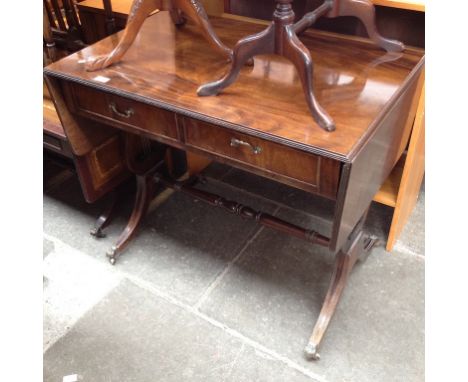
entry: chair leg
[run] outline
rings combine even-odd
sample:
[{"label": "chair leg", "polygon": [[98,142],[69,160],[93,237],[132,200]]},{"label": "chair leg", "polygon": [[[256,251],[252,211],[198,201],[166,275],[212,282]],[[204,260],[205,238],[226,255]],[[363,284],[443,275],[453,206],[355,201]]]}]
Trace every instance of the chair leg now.
[{"label": "chair leg", "polygon": [[275,29],[272,23],[267,29],[257,34],[243,38],[238,42],[234,48],[232,62],[230,70],[222,79],[200,86],[196,93],[200,96],[208,96],[217,95],[220,91],[233,83],[237,78],[241,70],[245,63],[256,55],[263,54],[270,54],[274,52],[274,41]]},{"label": "chair leg", "polygon": [[122,37],[115,48],[109,54],[97,57],[85,63],[85,67],[87,71],[94,71],[103,69],[119,61],[125,54],[133,43],[148,15],[158,7],[158,0],[134,0],[132,4],[125,29]]},{"label": "chair leg", "polygon": [[150,172],[144,175],[136,175],[137,187],[135,203],[131,216],[126,226],[118,239],[116,244],[112,247],[106,255],[109,259],[110,263],[114,265],[117,259],[135,235],[139,226],[147,211],[150,202],[154,193],[154,187],[153,172]]},{"label": "chair leg", "polygon": [[324,335],[335,312],[339,301],[346,285],[347,280],[352,269],[357,260],[369,253],[377,239],[366,237],[361,230],[346,250],[341,250],[337,253],[335,261],[334,269],[328,291],[319,316],[317,320],[312,334],[304,351],[306,358],[316,360],[320,359],[318,349],[323,339]]},{"label": "chair leg", "polygon": [[362,21],[370,38],[380,47],[390,52],[402,52],[405,48],[404,44],[395,40],[385,38],[379,34],[376,27],[375,6],[370,0],[338,0],[338,3],[336,7],[327,17],[352,16],[356,17]]},{"label": "chair leg", "polygon": [[314,95],[312,82],[313,80],[313,62],[309,51],[296,35],[293,25],[285,27],[285,33],[283,35],[283,55],[294,63],[300,77],[304,92],[307,104],[314,118],[321,127],[327,131],[334,131],[336,127],[334,122],[327,112],[323,109],[317,101]]},{"label": "chair leg", "polygon": [[232,60],[232,49],[228,48],[219,38],[215,32],[208,18],[208,16],[203,6],[199,0],[193,0],[189,1],[185,0],[176,0],[177,7],[199,27],[203,36],[214,49],[229,60]]}]

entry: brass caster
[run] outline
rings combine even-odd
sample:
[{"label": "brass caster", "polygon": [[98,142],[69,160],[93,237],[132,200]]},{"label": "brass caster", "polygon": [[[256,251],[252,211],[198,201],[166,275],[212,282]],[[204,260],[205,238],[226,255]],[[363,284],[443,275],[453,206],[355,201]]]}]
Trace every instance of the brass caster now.
[{"label": "brass caster", "polygon": [[312,360],[320,360],[320,354],[318,353],[316,345],[310,343],[305,347],[304,352],[304,354],[307,359]]},{"label": "brass caster", "polygon": [[93,228],[90,232],[90,234],[96,238],[102,238],[106,237],[106,235],[102,230],[101,228]]},{"label": "brass caster", "polygon": [[117,257],[116,254],[116,248],[114,247],[112,247],[106,254],[111,265],[115,265]]}]

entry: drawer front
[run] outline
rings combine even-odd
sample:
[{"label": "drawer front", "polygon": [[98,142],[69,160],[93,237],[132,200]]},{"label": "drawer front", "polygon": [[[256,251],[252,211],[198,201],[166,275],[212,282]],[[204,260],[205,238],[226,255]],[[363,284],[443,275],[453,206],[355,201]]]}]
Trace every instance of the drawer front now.
[{"label": "drawer front", "polygon": [[273,175],[277,175],[307,185],[305,188],[333,199],[336,197],[340,166],[339,162],[258,138],[197,121],[186,119],[184,123],[186,145],[196,148],[255,167]]},{"label": "drawer front", "polygon": [[175,139],[178,137],[176,125],[176,121],[174,113],[112,94],[93,89],[88,87],[76,84],[72,84],[71,88],[74,105],[78,113],[112,124],[119,126],[130,127]]}]

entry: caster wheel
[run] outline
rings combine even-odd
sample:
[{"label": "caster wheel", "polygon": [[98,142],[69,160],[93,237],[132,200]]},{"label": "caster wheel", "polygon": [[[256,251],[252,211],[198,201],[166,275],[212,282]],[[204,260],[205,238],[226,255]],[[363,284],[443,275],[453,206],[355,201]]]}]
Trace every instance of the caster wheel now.
[{"label": "caster wheel", "polygon": [[320,356],[318,352],[317,353],[317,348],[316,346],[312,344],[308,344],[304,350],[304,354],[307,359],[312,360],[320,360]]},{"label": "caster wheel", "polygon": [[112,247],[106,254],[111,265],[115,265],[116,261],[116,248],[114,247]]},{"label": "caster wheel", "polygon": [[106,237],[106,235],[102,230],[101,228],[95,228],[90,231],[90,234],[96,238],[102,238]]}]

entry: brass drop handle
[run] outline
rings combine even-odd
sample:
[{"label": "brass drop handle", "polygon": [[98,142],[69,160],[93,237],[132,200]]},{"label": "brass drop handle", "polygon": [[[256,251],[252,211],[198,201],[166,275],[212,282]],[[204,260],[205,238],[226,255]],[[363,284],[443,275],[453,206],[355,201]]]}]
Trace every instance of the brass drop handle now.
[{"label": "brass drop handle", "polygon": [[131,108],[129,108],[123,112],[119,111],[117,108],[116,104],[113,102],[112,101],[109,105],[109,109],[114,113],[119,116],[123,118],[129,118],[134,114],[134,110]]},{"label": "brass drop handle", "polygon": [[247,142],[240,140],[236,138],[231,138],[230,145],[231,147],[235,147],[244,146],[251,148],[252,152],[256,155],[261,153],[262,151],[261,147],[257,146],[254,146]]}]

